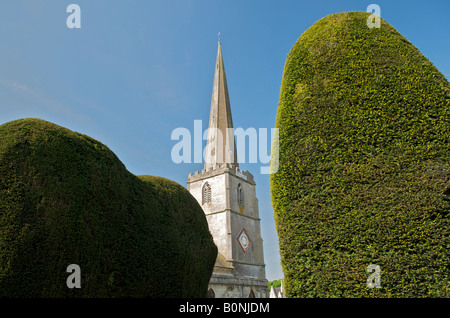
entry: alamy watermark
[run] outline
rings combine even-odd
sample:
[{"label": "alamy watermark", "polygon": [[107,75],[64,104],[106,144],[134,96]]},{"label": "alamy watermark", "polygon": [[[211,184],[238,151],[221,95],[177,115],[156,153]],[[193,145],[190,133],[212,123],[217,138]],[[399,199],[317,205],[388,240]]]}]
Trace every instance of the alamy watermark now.
[{"label": "alamy watermark", "polygon": [[370,264],[367,268],[367,273],[372,273],[367,279],[367,287],[372,289],[373,288],[381,288],[381,269],[379,265],[374,264]]},{"label": "alamy watermark", "polygon": [[367,23],[368,28],[380,28],[381,26],[381,9],[379,5],[375,4],[371,4],[367,7],[366,11],[369,13],[373,13],[367,18],[366,25]]},{"label": "alamy watermark", "polygon": [[81,270],[79,265],[75,264],[70,264],[67,268],[66,272],[71,273],[68,277],[66,281],[66,283],[67,287],[71,289],[76,288],[81,288]]},{"label": "alamy watermark", "polygon": [[66,21],[66,24],[69,29],[77,28],[77,29],[81,28],[81,9],[79,5],[75,4],[69,4],[71,5],[67,6],[66,11],[68,13],[72,13],[67,17]]},{"label": "alamy watermark", "polygon": [[[226,159],[230,154],[234,155],[235,143],[237,152],[237,163],[260,163],[267,166],[260,167],[260,174],[273,174],[277,172],[279,163],[278,159],[278,134],[279,136],[278,128],[271,128],[270,133],[271,147],[270,147],[268,138],[269,128],[261,128],[257,129],[252,127],[246,129],[240,128],[229,128],[223,133],[220,129],[210,128],[203,131],[202,120],[194,120],[194,124],[193,135],[188,128],[179,127],[173,130],[171,136],[171,140],[179,141],[172,147],[171,156],[172,161],[177,164],[182,163],[198,163],[207,162],[212,157],[206,154],[207,151],[213,152],[217,163],[227,163]],[[208,148],[208,144],[204,145],[203,141],[208,140],[208,133],[212,135],[217,144],[214,150]],[[225,149],[226,154],[218,151],[216,153],[216,149]],[[227,144],[223,145],[223,140],[227,140]],[[222,138],[224,133],[226,139]]]}]

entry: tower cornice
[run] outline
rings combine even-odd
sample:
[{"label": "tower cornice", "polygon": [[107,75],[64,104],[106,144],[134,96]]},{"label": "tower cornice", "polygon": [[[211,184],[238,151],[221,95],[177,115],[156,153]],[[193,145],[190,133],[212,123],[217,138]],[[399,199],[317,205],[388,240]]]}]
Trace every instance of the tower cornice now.
[{"label": "tower cornice", "polygon": [[193,173],[189,173],[187,182],[188,184],[202,179],[210,178],[214,176],[223,174],[228,173],[233,175],[251,184],[255,185],[254,176],[248,171],[244,171],[233,165],[229,164],[222,164],[215,167],[211,167],[207,169],[203,169],[202,171],[196,171]]}]

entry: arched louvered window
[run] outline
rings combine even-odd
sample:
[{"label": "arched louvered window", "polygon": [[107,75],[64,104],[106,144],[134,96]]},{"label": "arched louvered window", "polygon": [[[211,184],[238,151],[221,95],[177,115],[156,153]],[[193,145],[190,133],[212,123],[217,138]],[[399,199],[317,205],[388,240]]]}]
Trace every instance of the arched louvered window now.
[{"label": "arched louvered window", "polygon": [[239,182],[237,189],[237,200],[239,205],[242,206],[244,203],[244,196],[241,185]]},{"label": "arched louvered window", "polygon": [[211,188],[208,182],[207,182],[203,185],[202,194],[202,204],[211,203]]}]

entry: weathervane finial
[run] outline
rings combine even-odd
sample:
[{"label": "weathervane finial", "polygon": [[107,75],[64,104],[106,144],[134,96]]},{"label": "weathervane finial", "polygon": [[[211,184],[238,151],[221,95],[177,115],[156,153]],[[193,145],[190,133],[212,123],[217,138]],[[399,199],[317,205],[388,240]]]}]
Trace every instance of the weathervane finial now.
[{"label": "weathervane finial", "polygon": [[219,33],[218,31],[218,41],[220,44],[221,40],[220,31]]}]

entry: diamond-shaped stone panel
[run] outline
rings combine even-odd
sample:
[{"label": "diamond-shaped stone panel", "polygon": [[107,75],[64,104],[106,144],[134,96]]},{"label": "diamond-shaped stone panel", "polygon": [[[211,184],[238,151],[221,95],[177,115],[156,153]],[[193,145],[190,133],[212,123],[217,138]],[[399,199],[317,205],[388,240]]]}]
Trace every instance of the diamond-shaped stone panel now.
[{"label": "diamond-shaped stone panel", "polygon": [[245,230],[246,229],[242,229],[242,230],[238,236],[237,241],[238,239],[239,244],[245,253],[247,250],[250,244],[250,240]]}]

